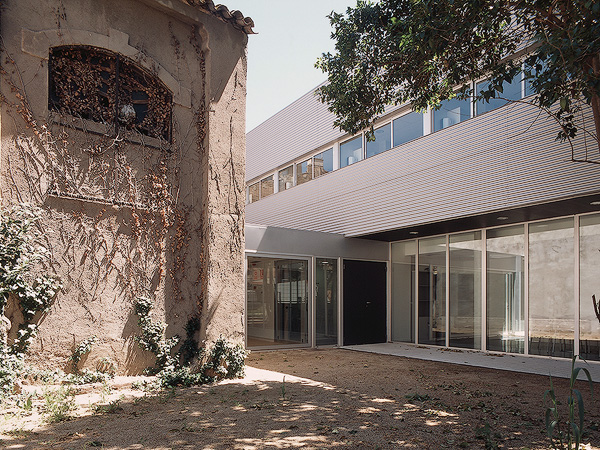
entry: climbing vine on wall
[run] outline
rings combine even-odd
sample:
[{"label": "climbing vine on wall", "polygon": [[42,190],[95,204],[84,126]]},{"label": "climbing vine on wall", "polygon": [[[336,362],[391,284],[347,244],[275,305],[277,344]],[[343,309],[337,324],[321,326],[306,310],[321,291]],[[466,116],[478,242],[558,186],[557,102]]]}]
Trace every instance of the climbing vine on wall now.
[{"label": "climbing vine on wall", "polygon": [[[0,72],[9,89],[1,99],[9,112],[21,117],[26,126],[13,136],[14,151],[6,156],[5,176],[9,179],[4,197],[15,202],[28,201],[45,206],[44,219],[40,222],[49,252],[49,266],[64,274],[65,291],[76,290],[78,300],[93,321],[97,319],[86,305],[104,295],[109,281],[114,278],[121,294],[131,299],[156,292],[159,287],[169,283],[174,301],[182,298],[181,281],[185,278],[187,251],[190,241],[189,210],[178,203],[181,158],[187,141],[166,143],[172,130],[183,131],[171,115],[171,99],[142,72],[124,67],[120,92],[111,82],[119,84],[113,71],[115,62],[107,55],[82,51],[69,55],[80,63],[99,67],[95,75],[74,69],[59,58],[52,59],[52,86],[49,116],[42,120],[34,114],[17,64],[4,48],[5,60]],[[201,148],[206,134],[206,120],[197,131]],[[75,90],[77,72],[90,79]],[[86,209],[82,212],[74,201],[82,201]],[[205,98],[203,92],[200,109],[204,110]],[[202,54],[201,65],[204,80],[204,58]],[[39,70],[45,70],[43,60]]]}]

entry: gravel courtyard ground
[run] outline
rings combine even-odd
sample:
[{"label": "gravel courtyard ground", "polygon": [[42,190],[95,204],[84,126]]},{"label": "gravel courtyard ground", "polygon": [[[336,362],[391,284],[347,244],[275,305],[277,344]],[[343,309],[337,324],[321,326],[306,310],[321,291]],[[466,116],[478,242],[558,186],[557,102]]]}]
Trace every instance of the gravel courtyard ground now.
[{"label": "gravel courtyard ground", "polygon": [[[208,449],[310,448],[415,448],[419,449],[470,448],[547,449],[550,441],[545,437],[543,395],[549,384],[548,377],[335,349],[252,352],[247,361],[248,373],[246,378],[208,386],[170,390],[155,395],[129,389],[127,380],[115,380],[121,386],[109,392],[103,385],[77,396],[79,407],[70,420],[58,423],[46,423],[43,411],[34,404],[31,412],[4,411],[0,427],[0,446],[18,449],[56,448],[75,449],[94,447],[110,449],[143,449],[195,448]],[[586,383],[578,382],[586,405],[585,449],[600,449],[600,410],[599,406],[600,384],[596,383],[593,401]],[[554,386],[564,406],[567,396],[568,380],[554,378]]]}]

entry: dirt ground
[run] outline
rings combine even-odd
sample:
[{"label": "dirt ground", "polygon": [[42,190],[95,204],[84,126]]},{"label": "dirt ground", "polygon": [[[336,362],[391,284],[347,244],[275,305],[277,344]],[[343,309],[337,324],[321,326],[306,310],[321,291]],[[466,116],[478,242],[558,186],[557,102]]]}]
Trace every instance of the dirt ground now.
[{"label": "dirt ground", "polygon": [[[190,448],[215,449],[304,448],[415,448],[419,449],[468,448],[546,449],[551,446],[545,434],[543,396],[549,385],[548,377],[335,349],[253,352],[247,360],[248,374],[246,378],[208,386],[170,390],[155,395],[132,390],[127,386],[108,392],[106,386],[77,396],[79,406],[72,419],[58,423],[47,423],[42,410],[34,405],[31,412],[4,411],[0,426],[0,446],[17,449],[55,448],[76,449],[93,447],[111,449],[177,449]],[[599,406],[600,384],[595,382],[596,397],[592,401],[587,384],[580,383],[586,407],[584,449],[600,449],[600,410]],[[566,404],[568,380],[554,379],[557,396]]]}]

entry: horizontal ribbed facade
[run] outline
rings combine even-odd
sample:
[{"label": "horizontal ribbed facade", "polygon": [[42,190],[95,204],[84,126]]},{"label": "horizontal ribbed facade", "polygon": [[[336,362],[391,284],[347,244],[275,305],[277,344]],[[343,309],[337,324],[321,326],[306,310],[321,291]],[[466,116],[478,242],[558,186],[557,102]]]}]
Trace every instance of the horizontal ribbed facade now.
[{"label": "horizontal ribbed facade", "polygon": [[[558,129],[555,122],[530,105],[515,103],[423,137],[365,160],[246,206],[246,223],[337,233],[349,236],[362,236],[390,230],[532,205],[600,192],[600,165],[571,162],[571,145],[555,141]],[[255,177],[339,138],[341,134],[331,128],[332,117],[324,105],[316,116],[299,117],[305,105],[312,104],[309,110],[317,112],[317,105],[311,93],[248,134],[247,180]],[[574,143],[576,158],[598,154],[597,144],[589,138],[585,141],[582,133]],[[272,133],[286,122],[290,133],[283,136]],[[261,140],[261,148],[252,142]]]}]

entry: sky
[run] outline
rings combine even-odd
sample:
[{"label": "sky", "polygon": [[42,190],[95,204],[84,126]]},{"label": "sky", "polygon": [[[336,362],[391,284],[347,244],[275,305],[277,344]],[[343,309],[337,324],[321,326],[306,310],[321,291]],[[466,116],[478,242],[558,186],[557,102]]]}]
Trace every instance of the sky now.
[{"label": "sky", "polygon": [[322,53],[333,52],[335,43],[330,39],[331,27],[327,15],[332,11],[345,12],[348,6],[356,6],[356,0],[220,0],[231,10],[240,10],[244,15],[252,18],[255,23],[254,31],[259,34],[248,36],[248,66],[246,132],[251,130],[325,80],[327,75],[314,67],[315,62]]}]

